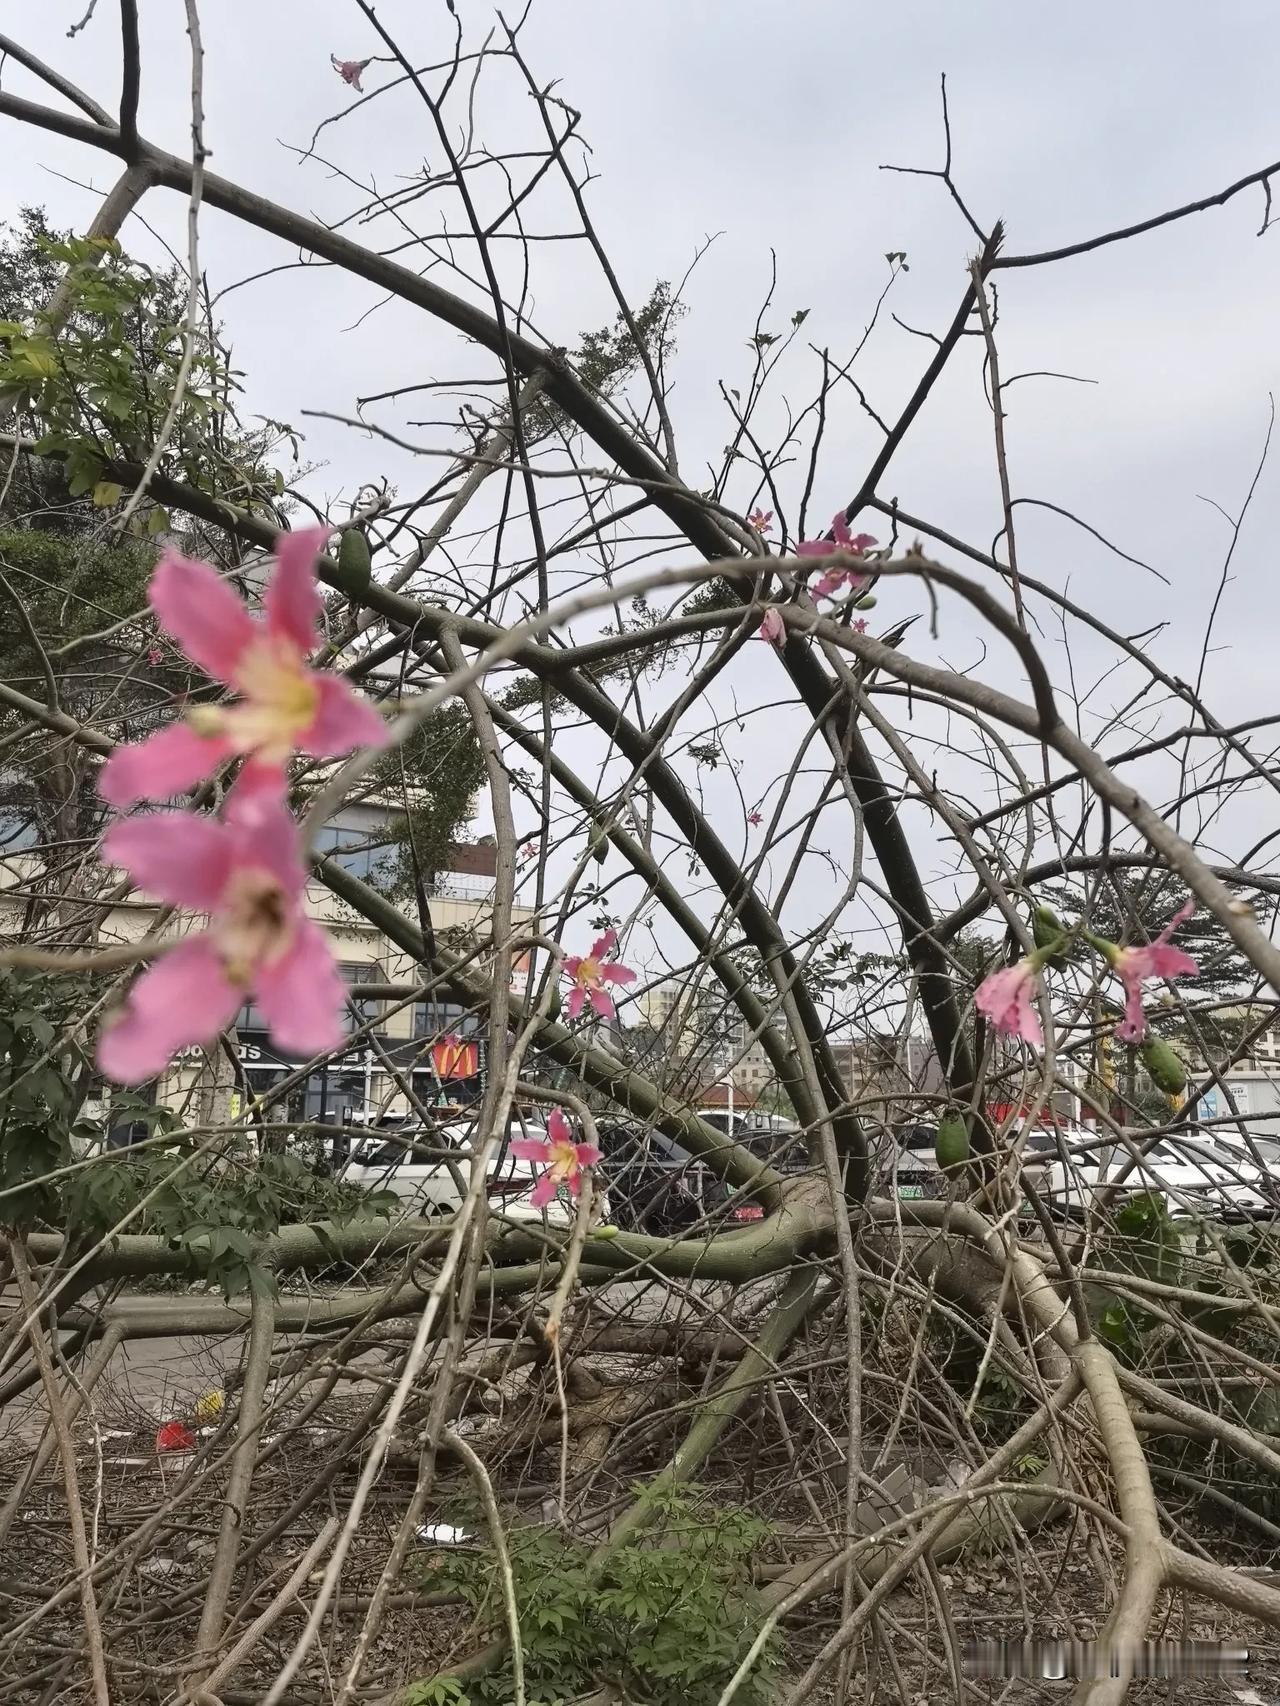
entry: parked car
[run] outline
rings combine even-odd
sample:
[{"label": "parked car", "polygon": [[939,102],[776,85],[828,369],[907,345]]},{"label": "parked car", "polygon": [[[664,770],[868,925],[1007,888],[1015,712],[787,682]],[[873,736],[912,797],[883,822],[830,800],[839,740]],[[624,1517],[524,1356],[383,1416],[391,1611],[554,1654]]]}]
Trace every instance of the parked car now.
[{"label": "parked car", "polygon": [[[369,1190],[389,1190],[401,1201],[406,1215],[452,1214],[461,1206],[471,1167],[470,1153],[478,1137],[472,1122],[457,1122],[431,1127],[410,1118],[391,1131],[381,1126],[377,1135],[358,1141],[342,1173],[345,1180]],[[565,1229],[573,1223],[577,1207],[567,1188],[562,1186],[556,1199],[543,1209],[535,1208],[529,1199],[543,1169],[537,1163],[516,1157],[510,1149],[511,1138],[547,1139],[547,1128],[537,1120],[513,1118],[505,1139],[490,1158],[487,1169],[487,1198],[490,1211],[506,1220],[537,1223]],[[606,1222],[610,1216],[608,1193],[598,1192],[595,1218]],[[452,1151],[458,1156],[451,1168],[449,1160]]]},{"label": "parked car", "polygon": [[1269,1133],[1250,1132],[1247,1142],[1234,1127],[1222,1127],[1206,1132],[1193,1128],[1186,1134],[1188,1140],[1208,1147],[1214,1158],[1233,1171],[1238,1170],[1252,1182],[1256,1173],[1258,1190],[1280,1210],[1280,1137]]},{"label": "parked car", "polygon": [[[903,1200],[937,1198],[947,1195],[947,1183],[936,1157],[937,1127],[933,1122],[915,1122],[898,1127],[895,1133],[896,1144],[884,1151],[884,1183],[881,1188]],[[1038,1189],[1042,1189],[1049,1161],[1059,1155],[1060,1133],[1051,1126],[1036,1126],[1019,1138],[1023,1173]],[[1019,1217],[1024,1220],[1032,1217],[1034,1212],[1029,1201],[1024,1200],[1019,1209]]]},{"label": "parked car", "polygon": [[656,1236],[676,1236],[703,1221],[744,1225],[763,1218],[764,1207],[750,1195],[725,1185],[704,1162],[664,1133],[636,1124],[607,1122],[600,1127],[600,1142],[604,1155],[603,1167],[612,1211],[618,1226]]},{"label": "parked car", "polygon": [[794,1123],[779,1116],[759,1113],[753,1110],[731,1112],[721,1108],[704,1108],[696,1111],[703,1122],[747,1148],[757,1158],[768,1163],[778,1171],[789,1174],[804,1171],[811,1165],[803,1133]]},{"label": "parked car", "polygon": [[898,1128],[892,1135],[895,1142],[881,1144],[880,1151],[884,1167],[884,1184],[882,1188],[901,1199],[926,1199],[946,1195],[946,1184],[936,1158],[936,1125],[925,1123],[912,1123]]},{"label": "parked car", "polygon": [[[1172,1218],[1210,1218],[1226,1222],[1250,1221],[1276,1214],[1272,1185],[1252,1162],[1204,1139],[1202,1134],[1190,1131],[1166,1136],[1146,1151],[1141,1165],[1132,1166],[1114,1193],[1116,1203],[1147,1192],[1161,1195]],[[1129,1150],[1109,1136],[1072,1136],[1065,1162],[1061,1155],[1048,1160],[1041,1185],[1052,1212],[1060,1216],[1080,1217],[1130,1160]]]}]

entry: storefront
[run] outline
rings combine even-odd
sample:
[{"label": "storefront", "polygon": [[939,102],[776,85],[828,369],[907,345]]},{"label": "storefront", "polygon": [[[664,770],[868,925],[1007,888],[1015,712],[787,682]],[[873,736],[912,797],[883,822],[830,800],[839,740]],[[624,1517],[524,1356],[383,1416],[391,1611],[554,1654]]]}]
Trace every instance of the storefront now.
[{"label": "storefront", "polygon": [[[442,1111],[470,1106],[481,1098],[487,1081],[487,1050],[484,1038],[453,1036],[437,1039],[378,1036],[376,1048],[361,1038],[345,1053],[334,1055],[286,1090],[275,1116],[294,1121],[360,1125],[386,1111],[410,1112],[402,1084],[411,1086],[414,1100],[424,1108]],[[238,1050],[248,1088],[259,1099],[296,1073],[305,1062],[284,1056],[263,1029],[245,1028],[237,1033]]]}]

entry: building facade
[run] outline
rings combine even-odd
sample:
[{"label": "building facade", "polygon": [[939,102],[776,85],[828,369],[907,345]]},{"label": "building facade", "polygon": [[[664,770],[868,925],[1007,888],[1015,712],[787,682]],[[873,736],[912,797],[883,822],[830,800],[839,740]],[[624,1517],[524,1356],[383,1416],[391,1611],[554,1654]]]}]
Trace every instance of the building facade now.
[{"label": "building facade", "polygon": [[[270,1121],[362,1124],[388,1113],[461,1108],[479,1099],[487,1082],[488,1040],[485,1015],[462,1009],[437,991],[416,999],[413,991],[426,981],[420,967],[323,884],[313,880],[306,890],[306,911],[325,929],[343,977],[351,986],[347,1017],[351,1047],[316,1065],[283,1053],[272,1041],[261,1013],[250,1001],[239,1011],[233,1032],[208,1047],[185,1049],[161,1078],[144,1088],[144,1098],[173,1111],[187,1125],[214,1126],[238,1119],[252,1103],[275,1091]],[[426,889],[435,931],[485,940],[490,928],[497,852],[490,837],[452,849],[449,869],[438,871]],[[386,872],[386,810],[373,805],[346,809],[320,832],[320,849],[358,877],[375,879]],[[30,880],[39,862],[28,848],[0,848],[0,940],[16,938],[23,928]],[[103,916],[96,946],[137,941],[156,923],[155,906],[129,897],[110,907]],[[94,1084],[85,1112],[100,1118],[109,1112],[110,1087]],[[528,909],[516,908],[515,922],[529,918]]]},{"label": "building facade", "polygon": [[776,1074],[761,1041],[751,1038],[745,1021],[717,984],[690,985],[673,980],[654,986],[641,997],[639,1007],[645,1023],[662,1038],[667,1055],[684,1069],[690,1092],[704,1091],[706,1105],[720,1105],[710,1092],[725,1093],[731,1078],[735,1094],[754,1104],[775,1084]]}]

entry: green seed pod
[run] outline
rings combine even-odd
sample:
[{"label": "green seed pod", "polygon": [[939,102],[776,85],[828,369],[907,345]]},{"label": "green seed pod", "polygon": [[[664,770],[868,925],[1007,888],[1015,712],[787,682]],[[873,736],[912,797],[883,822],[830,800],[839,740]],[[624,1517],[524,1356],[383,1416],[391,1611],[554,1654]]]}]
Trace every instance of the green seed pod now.
[{"label": "green seed pod", "polygon": [[[1034,943],[1038,949],[1054,948],[1063,941],[1066,934],[1065,928],[1053,909],[1045,905],[1035,907],[1032,916],[1032,932]],[[1065,954],[1057,951],[1043,962],[1054,969],[1061,969],[1067,964]]]},{"label": "green seed pod", "polygon": [[878,601],[876,595],[872,593],[867,593],[853,603],[853,608],[860,610],[867,610],[875,608]]},{"label": "green seed pod", "polygon": [[970,1151],[968,1127],[963,1117],[954,1113],[948,1113],[940,1120],[937,1129],[935,1149],[937,1161],[944,1172],[954,1174],[960,1171],[969,1159]]},{"label": "green seed pod", "polygon": [[342,589],[351,598],[358,599],[367,591],[371,578],[371,556],[368,543],[363,532],[357,526],[343,530],[337,558],[337,563]]},{"label": "green seed pod", "polygon": [[559,980],[557,979],[552,988],[547,1010],[547,1016],[549,1020],[557,1020],[560,1016],[562,1008],[562,998]]},{"label": "green seed pod", "polygon": [[1140,1047],[1140,1057],[1154,1084],[1167,1095],[1178,1096],[1185,1091],[1187,1079],[1184,1063],[1174,1049],[1161,1039],[1149,1035]]}]

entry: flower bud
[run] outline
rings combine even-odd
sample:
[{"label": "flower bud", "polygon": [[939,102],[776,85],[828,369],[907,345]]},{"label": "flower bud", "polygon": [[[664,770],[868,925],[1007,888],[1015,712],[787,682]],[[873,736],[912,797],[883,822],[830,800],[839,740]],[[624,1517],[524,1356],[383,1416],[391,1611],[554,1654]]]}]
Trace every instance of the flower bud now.
[{"label": "flower bud", "polygon": [[1139,1051],[1143,1064],[1156,1087],[1169,1096],[1181,1095],[1185,1091],[1187,1079],[1184,1063],[1171,1045],[1159,1038],[1148,1035]]},{"label": "flower bud", "polygon": [[953,1176],[959,1172],[968,1161],[970,1152],[968,1127],[963,1117],[956,1113],[948,1113],[938,1123],[935,1145],[936,1158],[943,1171]]},{"label": "flower bud", "polygon": [[1036,947],[1041,950],[1050,949],[1055,950],[1043,959],[1043,963],[1055,969],[1062,969],[1066,964],[1066,957],[1060,950],[1065,944],[1065,928],[1053,909],[1046,905],[1038,905],[1032,913],[1032,935]]},{"label": "flower bud", "polygon": [[342,590],[353,599],[361,598],[368,588],[371,578],[371,556],[369,546],[364,534],[358,527],[350,527],[343,531],[337,557],[337,564]]}]

